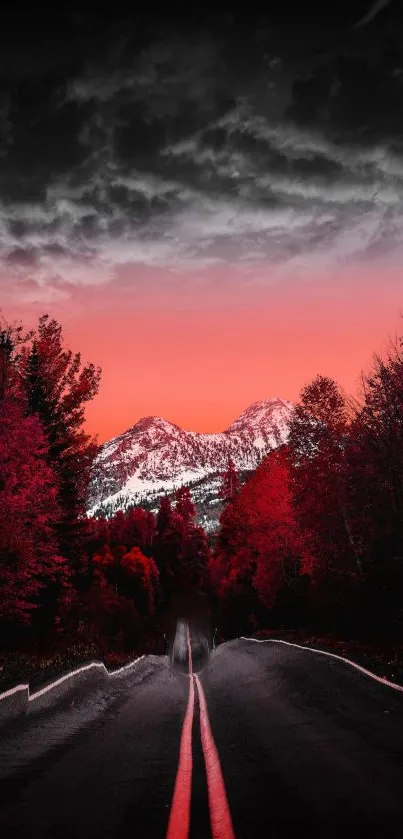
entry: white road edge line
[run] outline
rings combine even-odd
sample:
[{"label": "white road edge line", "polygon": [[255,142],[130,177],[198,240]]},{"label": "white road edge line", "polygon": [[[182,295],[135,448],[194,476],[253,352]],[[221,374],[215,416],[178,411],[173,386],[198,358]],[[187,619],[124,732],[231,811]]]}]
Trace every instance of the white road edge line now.
[{"label": "white road edge line", "polygon": [[336,659],[340,660],[349,665],[378,682],[403,693],[403,686],[381,677],[377,675],[349,659],[339,655],[322,650],[285,641],[281,639],[257,639],[244,636],[240,636],[239,640],[244,640],[259,643],[278,643],[298,648],[299,649],[310,651]]},{"label": "white road edge line", "polygon": [[0,701],[14,694],[23,690],[28,690],[28,702],[33,701],[67,680],[78,674],[86,671],[92,668],[100,668],[104,670],[108,676],[112,677],[128,669],[136,664],[146,656],[143,655],[126,665],[113,672],[109,672],[104,664],[100,662],[94,662],[72,671],[52,683],[44,688],[30,695],[29,684],[21,684],[1,694],[0,695]]}]

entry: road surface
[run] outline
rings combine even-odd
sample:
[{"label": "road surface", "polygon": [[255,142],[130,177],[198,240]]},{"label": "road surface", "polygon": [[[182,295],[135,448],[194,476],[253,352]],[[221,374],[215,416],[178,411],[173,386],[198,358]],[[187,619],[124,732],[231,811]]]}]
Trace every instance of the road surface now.
[{"label": "road surface", "polygon": [[[195,644],[195,661],[185,661],[186,628],[179,629],[178,656],[169,657],[147,656],[129,671],[90,693],[77,693],[59,701],[55,707],[11,724],[0,734],[0,835],[10,837],[78,839],[173,839],[258,839],[373,837],[398,837],[403,831],[403,694],[380,684],[337,660],[281,644],[237,640],[218,646],[206,662],[200,654],[200,646],[190,634],[191,650]],[[208,781],[215,787],[208,794]]]}]

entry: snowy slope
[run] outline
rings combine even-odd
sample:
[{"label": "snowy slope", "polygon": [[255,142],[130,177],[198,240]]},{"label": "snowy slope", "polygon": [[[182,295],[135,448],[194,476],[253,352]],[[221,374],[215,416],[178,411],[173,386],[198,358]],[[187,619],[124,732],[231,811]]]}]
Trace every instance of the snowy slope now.
[{"label": "snowy slope", "polygon": [[278,398],[252,404],[223,433],[205,434],[187,431],[172,423],[159,417],[145,417],[125,432],[102,446],[94,464],[89,496],[88,514],[109,513],[146,501],[151,502],[163,494],[170,493],[183,484],[217,484],[216,474],[226,469],[230,457],[239,471],[253,470],[267,452],[287,440],[289,423],[293,408],[290,402]]}]

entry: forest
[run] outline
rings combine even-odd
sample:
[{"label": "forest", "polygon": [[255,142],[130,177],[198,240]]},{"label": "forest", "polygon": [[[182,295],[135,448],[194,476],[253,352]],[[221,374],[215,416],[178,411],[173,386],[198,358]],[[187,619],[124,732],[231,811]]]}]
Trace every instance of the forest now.
[{"label": "forest", "polygon": [[374,355],[370,370],[362,374],[357,396],[346,395],[335,381],[321,374],[303,388],[293,416],[288,443],[270,452],[242,485],[231,461],[221,479],[222,512],[219,529],[212,541],[198,524],[189,488],[178,489],[174,501],[162,497],[157,515],[137,507],[104,519],[86,516],[86,494],[98,442],[85,431],[85,407],[97,395],[102,371],[65,346],[62,325],[44,313],[33,331],[2,321],[0,332],[0,664],[24,659],[65,662],[100,659],[113,665],[143,652],[165,653],[176,615],[183,609],[201,609],[220,640],[263,630],[289,629],[383,645],[390,652],[403,646],[403,339],[392,341],[382,355]]}]

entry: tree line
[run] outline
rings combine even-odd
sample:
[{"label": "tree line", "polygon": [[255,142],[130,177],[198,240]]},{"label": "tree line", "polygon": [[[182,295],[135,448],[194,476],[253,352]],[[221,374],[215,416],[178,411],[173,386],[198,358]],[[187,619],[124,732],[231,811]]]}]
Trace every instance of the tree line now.
[{"label": "tree line", "polygon": [[261,627],[280,625],[352,637],[371,642],[402,643],[403,630],[403,340],[397,340],[382,357],[375,355],[370,371],[362,376],[359,396],[353,399],[346,396],[334,380],[320,375],[302,389],[291,424],[288,442],[268,455],[242,488],[238,488],[234,473],[229,500],[223,512],[210,572],[219,595],[224,636]]},{"label": "tree line", "polygon": [[101,370],[92,364],[83,364],[80,353],[74,353],[65,346],[61,324],[47,315],[40,316],[36,330],[26,331],[20,326],[1,324],[0,335],[0,650],[34,645],[38,651],[82,641],[92,644],[102,652],[159,648],[165,652],[164,640],[174,602],[200,592],[207,592],[209,549],[204,531],[196,524],[196,513],[188,487],[182,487],[176,493],[173,506],[169,498],[162,498],[157,516],[140,508],[117,512],[112,518],[89,518],[86,514],[87,496],[93,462],[98,450],[98,442],[84,431],[85,408],[98,392]]},{"label": "tree line", "polygon": [[105,656],[112,650],[124,653],[147,651],[163,652],[176,615],[185,609],[204,609],[223,639],[262,628],[285,626],[372,640],[402,641],[403,621],[403,341],[397,340],[383,357],[375,356],[370,371],[362,376],[359,398],[348,398],[334,380],[320,375],[302,389],[291,423],[288,442],[268,454],[242,484],[231,461],[221,480],[222,513],[214,540],[199,526],[189,487],[180,487],[172,500],[163,496],[156,515],[139,507],[117,512],[113,516],[90,518],[86,515],[88,486],[98,443],[84,429],[85,407],[98,393],[101,371],[65,346],[61,325],[44,314],[32,332],[3,322],[0,329],[0,650],[35,646],[37,650],[86,642]]}]

